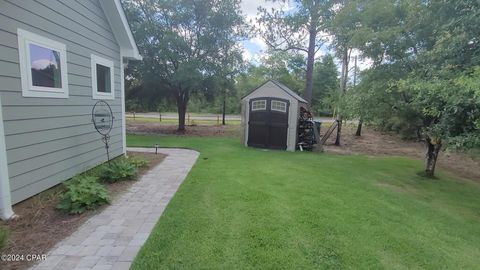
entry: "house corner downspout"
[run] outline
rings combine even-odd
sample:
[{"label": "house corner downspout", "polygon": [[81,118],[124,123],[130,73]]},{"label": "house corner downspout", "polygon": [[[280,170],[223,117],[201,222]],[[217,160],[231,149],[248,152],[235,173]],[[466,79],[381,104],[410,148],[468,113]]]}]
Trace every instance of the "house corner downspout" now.
[{"label": "house corner downspout", "polygon": [[125,100],[125,79],[124,70],[127,66],[128,64],[128,60],[125,60],[122,51],[120,54],[120,75],[121,79],[120,83],[121,89],[121,98],[122,118],[122,122],[121,120],[122,126],[122,146],[123,154],[125,155],[127,154],[126,141],[126,120],[125,105],[126,107]]},{"label": "house corner downspout", "polygon": [[8,175],[8,167],[6,155],[6,149],[4,129],[3,122],[3,117],[1,105],[1,97],[0,100],[0,219],[7,220],[13,218],[15,215],[12,208],[11,197],[10,185]]}]

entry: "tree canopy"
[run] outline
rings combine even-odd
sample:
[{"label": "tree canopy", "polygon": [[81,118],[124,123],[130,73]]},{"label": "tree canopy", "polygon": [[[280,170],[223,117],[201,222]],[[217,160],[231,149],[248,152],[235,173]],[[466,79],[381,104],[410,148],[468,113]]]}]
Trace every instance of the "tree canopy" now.
[{"label": "tree canopy", "polygon": [[140,82],[137,87],[172,97],[176,103],[179,116],[179,123],[178,130],[185,130],[185,116],[188,102],[192,94],[197,93],[208,96],[213,91],[217,91],[223,84],[219,82],[229,73],[234,71],[242,61],[241,52],[238,42],[244,35],[244,20],[239,9],[239,0],[215,0],[201,1],[179,0],[124,0],[127,14],[140,51],[144,59],[128,76],[136,79]]},{"label": "tree canopy", "polygon": [[426,174],[433,177],[437,155],[442,146],[457,147],[467,147],[478,146],[480,110],[477,85],[480,79],[479,66],[480,62],[479,29],[472,26],[480,23],[480,10],[478,1],[415,1],[374,0],[376,1],[352,1],[361,12],[359,34],[360,41],[358,48],[365,56],[374,60],[374,66],[364,73],[360,87],[350,94],[348,105],[356,116],[375,123],[388,130],[393,130],[409,136],[413,135],[427,143],[426,163]]}]

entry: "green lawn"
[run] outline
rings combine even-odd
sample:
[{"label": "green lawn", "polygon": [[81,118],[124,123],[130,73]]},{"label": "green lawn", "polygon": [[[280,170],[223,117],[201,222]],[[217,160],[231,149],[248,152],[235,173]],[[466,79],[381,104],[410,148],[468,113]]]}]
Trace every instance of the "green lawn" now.
[{"label": "green lawn", "polygon": [[196,164],[170,203],[134,262],[132,269],[378,269],[480,269],[480,185],[455,178],[440,171],[437,180],[426,180],[416,175],[423,168],[420,161],[397,157],[385,158],[277,151],[269,151],[240,147],[238,140],[223,138],[128,136],[128,146],[151,146],[156,143],[170,147],[186,147],[196,149],[202,153]]}]

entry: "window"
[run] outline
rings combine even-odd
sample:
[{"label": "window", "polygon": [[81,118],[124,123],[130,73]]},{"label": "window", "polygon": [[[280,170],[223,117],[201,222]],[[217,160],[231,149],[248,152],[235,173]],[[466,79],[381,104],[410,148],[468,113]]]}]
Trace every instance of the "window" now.
[{"label": "window", "polygon": [[252,111],[265,110],[266,108],[266,100],[256,100],[252,102]]},{"label": "window", "polygon": [[68,83],[66,59],[66,46],[61,43],[18,28],[17,32],[18,38],[19,54],[22,88],[23,97],[68,98]]},{"label": "window", "polygon": [[287,110],[287,106],[286,102],[274,100],[271,103],[271,110],[273,111],[286,112]]},{"label": "window", "polygon": [[94,55],[91,56],[92,79],[92,83],[93,99],[114,99],[114,66],[113,61]]}]

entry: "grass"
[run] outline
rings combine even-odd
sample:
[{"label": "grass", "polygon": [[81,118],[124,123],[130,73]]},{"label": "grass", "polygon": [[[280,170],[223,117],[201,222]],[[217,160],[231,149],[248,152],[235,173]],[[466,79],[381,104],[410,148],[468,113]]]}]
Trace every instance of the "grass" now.
[{"label": "grass", "polygon": [[478,269],[480,259],[480,184],[458,179],[440,170],[437,180],[426,180],[416,174],[423,169],[420,161],[397,157],[379,158],[298,152],[269,151],[242,147],[237,140],[222,138],[128,136],[128,146],[150,146],[157,143],[165,147],[185,147],[197,149],[201,154],[196,164],[169,204],[147,241],[136,258],[131,269]]},{"label": "grass", "polygon": [[2,250],[6,245],[8,236],[8,232],[7,229],[1,226],[0,227],[0,250]]},{"label": "grass", "polygon": [[[178,124],[178,119],[163,118],[161,122],[160,123],[159,118],[139,117],[135,117],[135,119],[132,117],[126,117],[127,122],[140,123],[151,123],[172,124]],[[193,119],[189,121],[188,122],[186,118],[186,124],[189,125],[220,125],[221,123],[221,118],[220,121],[214,120],[201,120]],[[240,125],[242,121],[238,120],[226,120],[226,125]]]}]

